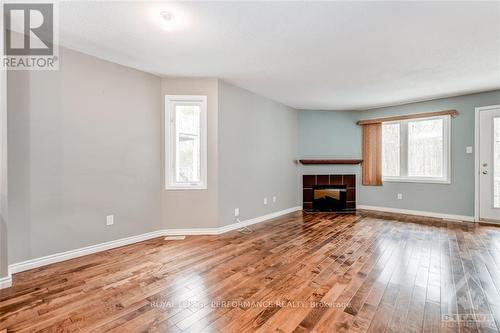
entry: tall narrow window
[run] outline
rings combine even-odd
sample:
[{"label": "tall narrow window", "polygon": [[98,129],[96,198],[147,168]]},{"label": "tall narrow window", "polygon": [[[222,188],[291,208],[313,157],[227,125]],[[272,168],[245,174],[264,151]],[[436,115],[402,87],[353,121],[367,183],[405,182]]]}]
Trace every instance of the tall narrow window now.
[{"label": "tall narrow window", "polygon": [[206,96],[181,96],[167,95],[165,99],[165,139],[166,157],[165,166],[166,189],[207,189],[207,135]]},{"label": "tall narrow window", "polygon": [[384,181],[422,182],[439,183],[450,183],[450,115],[424,118],[403,120],[383,123],[382,128],[382,175]]}]

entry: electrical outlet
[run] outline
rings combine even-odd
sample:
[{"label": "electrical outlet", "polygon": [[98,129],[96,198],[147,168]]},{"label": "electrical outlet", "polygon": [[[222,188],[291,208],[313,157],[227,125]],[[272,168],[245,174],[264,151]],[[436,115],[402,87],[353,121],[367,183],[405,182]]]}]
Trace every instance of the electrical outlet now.
[{"label": "electrical outlet", "polygon": [[234,211],[234,216],[237,217],[238,217],[240,213],[239,212],[239,208],[235,208]]},{"label": "electrical outlet", "polygon": [[397,195],[397,199],[400,200],[404,199],[403,198],[403,194],[402,193],[398,193]]},{"label": "electrical outlet", "polygon": [[468,154],[472,154],[473,152],[473,147],[471,146],[467,146],[466,149],[466,153]]},{"label": "electrical outlet", "polygon": [[268,202],[267,197],[264,197],[263,201],[264,205],[267,205]]},{"label": "electrical outlet", "polygon": [[272,198],[273,203],[276,203],[277,199],[276,195],[275,197],[274,195]]},{"label": "electrical outlet", "polygon": [[106,225],[109,226],[113,225],[114,223],[114,215],[109,215],[107,216],[106,217]]}]

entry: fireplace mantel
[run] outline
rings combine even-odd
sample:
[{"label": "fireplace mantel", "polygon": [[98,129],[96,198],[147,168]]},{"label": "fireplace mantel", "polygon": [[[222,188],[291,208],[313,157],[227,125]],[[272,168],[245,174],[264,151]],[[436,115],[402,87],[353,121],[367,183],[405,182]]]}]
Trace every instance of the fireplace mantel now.
[{"label": "fireplace mantel", "polygon": [[362,163],[362,159],[303,159],[299,160],[299,162],[304,165],[310,165],[329,164],[347,164],[354,165]]}]

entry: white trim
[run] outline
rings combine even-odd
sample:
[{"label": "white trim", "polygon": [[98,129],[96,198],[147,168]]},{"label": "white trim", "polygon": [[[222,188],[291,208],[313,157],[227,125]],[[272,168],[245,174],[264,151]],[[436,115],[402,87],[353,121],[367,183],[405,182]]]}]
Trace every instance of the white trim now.
[{"label": "white trim", "polygon": [[297,211],[302,210],[302,206],[298,206],[290,208],[284,210],[275,212],[251,219],[230,224],[225,226],[213,228],[203,228],[181,229],[168,229],[164,230],[165,234],[169,236],[186,235],[217,235],[225,233],[230,231],[237,230],[250,225],[256,224],[284,215]]},{"label": "white trim", "polygon": [[9,265],[9,273],[13,274],[32,269],[51,264],[91,254],[131,244],[158,237],[172,236],[177,235],[217,235],[242,228],[242,227],[263,222],[277,217],[297,211],[302,210],[301,206],[294,207],[264,215],[259,217],[221,227],[209,228],[175,229],[165,229],[112,241],[68,251],[54,254]]},{"label": "white trim", "polygon": [[12,276],[9,274],[8,276],[0,278],[0,289],[8,288],[12,286]]},{"label": "white trim", "polygon": [[[207,175],[208,173],[207,142],[208,138],[207,131],[207,96],[201,95],[165,95],[164,124],[165,133],[164,138],[165,159],[164,163],[165,167],[164,173],[165,177],[165,190],[206,190],[208,181]],[[175,181],[174,172],[175,174],[175,139],[172,139],[175,123],[174,119],[175,111],[175,103],[180,102],[199,105],[201,110],[200,121],[200,133],[199,137],[200,145],[200,181],[195,183],[179,183]]]},{"label": "white trim", "polygon": [[186,229],[166,229],[162,230],[164,236],[174,236],[193,235],[219,235],[218,228],[188,228]]},{"label": "white trim", "polygon": [[135,243],[154,238],[163,236],[164,234],[162,230],[152,232],[120,239],[90,246],[58,253],[13,264],[9,265],[9,272],[13,274],[24,271],[59,262],[83,256],[119,247]]},{"label": "white trim", "polygon": [[251,219],[235,223],[220,227],[218,229],[219,234],[235,230],[240,229],[247,226],[260,223],[277,217],[298,211],[302,211],[302,206],[298,206],[290,208],[284,210],[275,212],[258,217]]},{"label": "white trim", "polygon": [[434,184],[451,184],[451,179],[426,178],[412,177],[384,177],[382,182],[390,182],[411,183],[415,183]]},{"label": "white trim", "polygon": [[480,160],[479,161],[480,155],[480,121],[480,112],[490,110],[499,109],[500,105],[490,105],[492,106],[476,107],[475,110],[475,116],[474,139],[474,145],[475,149],[474,156],[474,184],[475,182],[474,191],[474,218],[475,222],[480,222],[480,209],[479,205],[480,195],[479,176]]},{"label": "white trim", "polygon": [[[451,184],[452,175],[451,174],[451,165],[452,161],[451,150],[451,115],[445,115],[443,116],[433,116],[424,118],[400,120],[396,121],[383,122],[383,124],[399,124],[400,132],[400,176],[391,176],[383,177],[383,182],[421,183],[436,184],[442,184],[447,185]],[[443,171],[444,175],[441,177],[416,177],[408,176],[408,125],[409,122],[416,121],[435,120],[433,119],[441,119],[443,122]]]},{"label": "white trim", "polygon": [[472,216],[457,215],[432,212],[412,210],[402,209],[397,208],[383,207],[364,205],[357,205],[357,208],[360,209],[378,211],[391,213],[395,213],[420,216],[437,218],[449,220],[455,220],[467,222],[474,222],[474,217]]}]

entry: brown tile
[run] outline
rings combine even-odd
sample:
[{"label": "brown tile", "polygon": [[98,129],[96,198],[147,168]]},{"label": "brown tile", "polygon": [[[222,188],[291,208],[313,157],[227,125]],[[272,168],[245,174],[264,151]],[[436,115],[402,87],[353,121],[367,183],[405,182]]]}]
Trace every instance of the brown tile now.
[{"label": "brown tile", "polygon": [[349,201],[355,201],[356,199],[356,190],[354,189],[348,189],[347,191],[346,200]]},{"label": "brown tile", "polygon": [[311,202],[313,201],[313,197],[314,193],[313,189],[304,189],[303,192],[303,201],[306,202]]},{"label": "brown tile", "polygon": [[342,176],[340,175],[330,175],[330,185],[342,185]]},{"label": "brown tile", "polygon": [[328,175],[318,175],[317,178],[317,185],[330,185],[330,176]]},{"label": "brown tile", "polygon": [[303,187],[306,188],[312,188],[312,186],[316,184],[316,176],[314,175],[303,175]]},{"label": "brown tile", "polygon": [[346,208],[349,209],[355,209],[356,207],[356,203],[354,202],[346,202]]},{"label": "brown tile", "polygon": [[355,187],[356,182],[355,175],[343,175],[343,180],[345,185],[347,185],[347,187]]},{"label": "brown tile", "polygon": [[312,209],[313,207],[313,206],[312,202],[304,202],[303,205],[303,209]]}]

